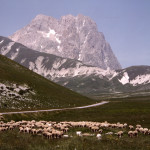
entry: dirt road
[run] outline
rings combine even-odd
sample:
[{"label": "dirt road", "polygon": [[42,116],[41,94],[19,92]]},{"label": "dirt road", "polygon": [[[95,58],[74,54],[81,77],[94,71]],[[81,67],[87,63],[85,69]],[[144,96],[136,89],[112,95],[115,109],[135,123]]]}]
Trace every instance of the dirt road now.
[{"label": "dirt road", "polygon": [[68,110],[79,109],[83,109],[87,108],[94,107],[102,105],[109,103],[109,101],[102,101],[102,102],[90,105],[78,107],[69,108],[55,109],[41,110],[26,111],[14,112],[6,112],[0,113],[0,115],[11,114],[16,114],[27,113],[31,113],[44,112],[48,112],[62,110]]}]

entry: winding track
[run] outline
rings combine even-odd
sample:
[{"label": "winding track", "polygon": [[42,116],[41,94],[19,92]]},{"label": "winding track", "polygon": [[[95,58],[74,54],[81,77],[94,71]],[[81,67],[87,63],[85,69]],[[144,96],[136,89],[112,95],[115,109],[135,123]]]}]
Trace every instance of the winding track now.
[{"label": "winding track", "polygon": [[90,105],[78,107],[69,108],[55,109],[41,110],[27,111],[13,112],[8,112],[0,113],[0,115],[11,114],[16,114],[29,113],[34,113],[37,112],[35,113],[40,112],[48,112],[62,110],[68,110],[81,109],[87,108],[94,107],[101,105],[103,105],[107,103],[109,103],[109,101],[102,101],[102,102]]}]

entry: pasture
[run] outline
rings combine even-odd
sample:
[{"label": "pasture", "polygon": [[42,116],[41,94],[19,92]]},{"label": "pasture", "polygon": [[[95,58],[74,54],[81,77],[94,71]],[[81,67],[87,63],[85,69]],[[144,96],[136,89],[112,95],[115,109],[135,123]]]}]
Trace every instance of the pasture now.
[{"label": "pasture", "polygon": [[[71,128],[67,134],[73,136],[68,138],[54,139],[46,139],[41,137],[37,135],[33,135],[24,133],[19,133],[16,128],[14,131],[10,131],[0,132],[0,145],[1,149],[6,150],[20,150],[18,149],[24,150],[28,149],[35,150],[90,150],[120,150],[145,150],[150,149],[150,135],[139,134],[139,137],[129,138],[126,132],[130,129],[123,129],[125,133],[120,139],[115,135],[106,135],[106,133],[111,131],[115,133],[122,129],[104,129],[104,132],[102,134],[102,139],[100,140],[97,139],[96,136],[88,137],[79,137],[74,133],[77,131],[81,131],[87,133],[92,133],[89,129],[85,128]],[[60,122],[61,121],[87,121],[102,122],[107,121],[110,123],[117,123],[117,122],[130,124],[134,126],[137,124],[143,125],[142,126],[150,129],[150,97],[137,97],[135,98],[116,99],[107,104],[100,106],[91,108],[76,110],[70,110],[51,112],[47,112],[26,114],[4,115],[6,122],[12,120],[18,121],[23,120],[37,120],[35,121],[43,120]]]}]

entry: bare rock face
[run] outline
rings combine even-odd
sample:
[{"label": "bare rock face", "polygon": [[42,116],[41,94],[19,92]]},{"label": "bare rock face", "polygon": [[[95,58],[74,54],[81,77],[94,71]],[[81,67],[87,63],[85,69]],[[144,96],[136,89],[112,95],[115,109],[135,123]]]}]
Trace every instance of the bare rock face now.
[{"label": "bare rock face", "polygon": [[96,23],[88,17],[81,15],[76,16],[69,15],[61,17],[58,21],[57,19],[47,16],[43,15],[38,15],[26,26],[15,33],[11,36],[10,37],[13,41],[21,43],[26,46],[35,50],[46,53],[52,54],[66,58],[69,58],[78,60],[84,63],[85,64],[94,66],[99,67],[103,69],[108,69],[108,68],[112,70],[120,69],[121,67],[117,59],[113,53],[110,46],[106,41],[104,37],[103,33],[99,32],[98,31]]}]

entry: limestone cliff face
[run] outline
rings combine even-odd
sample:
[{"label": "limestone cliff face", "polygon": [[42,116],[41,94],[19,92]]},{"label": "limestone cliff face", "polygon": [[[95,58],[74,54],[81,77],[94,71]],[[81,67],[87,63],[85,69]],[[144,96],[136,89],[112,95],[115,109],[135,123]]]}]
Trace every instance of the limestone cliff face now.
[{"label": "limestone cliff face", "polygon": [[12,40],[23,44],[28,47],[41,52],[52,54],[66,58],[69,58],[78,60],[84,63],[85,64],[95,66],[103,69],[107,69],[109,68],[112,70],[120,69],[121,67],[110,46],[106,41],[104,37],[103,33],[102,33],[98,31],[96,23],[88,17],[81,15],[76,16],[69,15],[61,17],[58,21],[57,19],[47,16],[43,15],[38,15],[26,26],[23,28],[19,30],[11,36],[10,37]]}]

